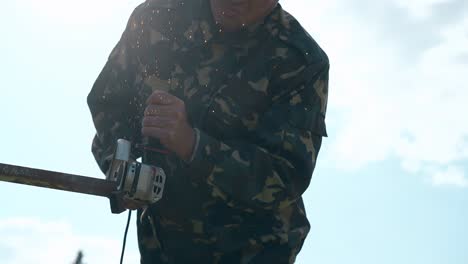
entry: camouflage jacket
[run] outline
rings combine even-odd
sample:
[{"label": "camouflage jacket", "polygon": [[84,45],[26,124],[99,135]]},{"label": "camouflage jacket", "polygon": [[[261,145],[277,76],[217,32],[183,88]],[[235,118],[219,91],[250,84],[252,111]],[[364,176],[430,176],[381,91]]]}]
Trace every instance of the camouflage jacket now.
[{"label": "camouflage jacket", "polygon": [[[97,132],[93,142],[92,151],[102,171],[106,172],[116,139],[125,138],[137,143],[143,141],[140,132],[145,100],[155,89],[165,90],[184,100],[191,125],[200,131],[193,161],[186,163],[173,155],[139,152],[132,153],[136,157],[143,156],[143,162],[164,168],[168,177],[163,199],[146,210],[139,210],[137,223],[139,244],[142,263],[293,263],[309,230],[309,226],[301,196],[309,185],[323,137],[326,133],[324,118],[327,104],[329,63],[326,55],[295,19],[278,5],[264,21],[235,33],[225,33],[212,20],[208,0],[150,0],[137,7],[131,16],[126,29],[95,83],[88,97],[88,102]],[[152,139],[149,144],[158,144]]]}]

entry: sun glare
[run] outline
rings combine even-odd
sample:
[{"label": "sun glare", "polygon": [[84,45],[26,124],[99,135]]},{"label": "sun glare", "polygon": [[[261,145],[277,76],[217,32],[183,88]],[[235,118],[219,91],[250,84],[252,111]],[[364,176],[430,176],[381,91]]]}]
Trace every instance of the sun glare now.
[{"label": "sun glare", "polygon": [[92,24],[107,18],[113,14],[120,11],[130,5],[136,5],[138,1],[132,0],[78,0],[80,1],[72,0],[43,0],[39,1],[35,0],[20,1],[21,8],[24,8],[39,15],[44,18],[48,19],[57,20],[64,24],[68,24],[87,25]]}]

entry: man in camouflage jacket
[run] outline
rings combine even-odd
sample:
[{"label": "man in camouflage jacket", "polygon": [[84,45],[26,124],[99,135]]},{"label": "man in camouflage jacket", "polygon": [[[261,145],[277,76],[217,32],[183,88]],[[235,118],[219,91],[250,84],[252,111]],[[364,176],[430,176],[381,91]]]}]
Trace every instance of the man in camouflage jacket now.
[{"label": "man in camouflage jacket", "polygon": [[[117,138],[125,138],[134,142],[167,149],[169,154],[145,151],[134,151],[133,158],[142,157],[144,163],[164,168],[167,178],[163,199],[151,206],[138,209],[138,239],[142,263],[293,263],[310,228],[301,196],[309,185],[323,137],[326,133],[324,120],[327,106],[329,61],[326,55],[295,19],[275,1],[259,21],[237,20],[246,25],[229,24],[221,19],[235,17],[241,8],[235,7],[221,11],[229,0],[148,0],[135,9],[122,36],[87,98],[97,132],[92,145],[92,151],[102,171],[106,173]],[[244,5],[261,5],[272,0],[245,0]]]}]

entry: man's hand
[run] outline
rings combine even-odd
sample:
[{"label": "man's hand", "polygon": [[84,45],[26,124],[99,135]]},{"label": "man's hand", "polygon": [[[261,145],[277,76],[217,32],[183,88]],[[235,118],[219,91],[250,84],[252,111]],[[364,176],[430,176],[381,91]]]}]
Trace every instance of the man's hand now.
[{"label": "man's hand", "polygon": [[182,100],[166,92],[157,90],[151,94],[147,100],[147,106],[144,113],[144,117],[142,123],[142,135],[159,139],[162,145],[169,150],[175,153],[182,159],[186,161],[190,159],[195,142],[193,129],[188,122],[186,113],[185,104]]}]

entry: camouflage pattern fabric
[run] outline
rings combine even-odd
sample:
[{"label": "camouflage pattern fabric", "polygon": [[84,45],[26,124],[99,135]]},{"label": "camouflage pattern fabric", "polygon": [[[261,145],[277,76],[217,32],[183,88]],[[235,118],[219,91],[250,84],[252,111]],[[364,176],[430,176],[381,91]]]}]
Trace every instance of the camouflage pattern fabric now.
[{"label": "camouflage pattern fabric", "polygon": [[143,157],[143,162],[164,168],[168,177],[163,200],[146,209],[138,211],[138,239],[142,263],[293,263],[310,229],[301,196],[309,185],[323,137],[326,133],[324,120],[327,106],[329,61],[326,55],[295,19],[278,5],[262,23],[247,27],[240,32],[226,33],[219,29],[212,18],[208,0],[152,0],[144,3],[135,9],[122,36],[95,83],[88,97],[88,103],[97,132],[92,145],[92,151],[102,171],[106,172],[117,138],[125,138],[137,143],[144,143],[158,146],[157,140],[141,138],[140,128],[146,99],[155,89],[167,91],[184,100],[191,125],[199,130],[199,141],[192,161],[188,164],[172,154],[166,155],[147,152],[134,152],[134,158]]}]

